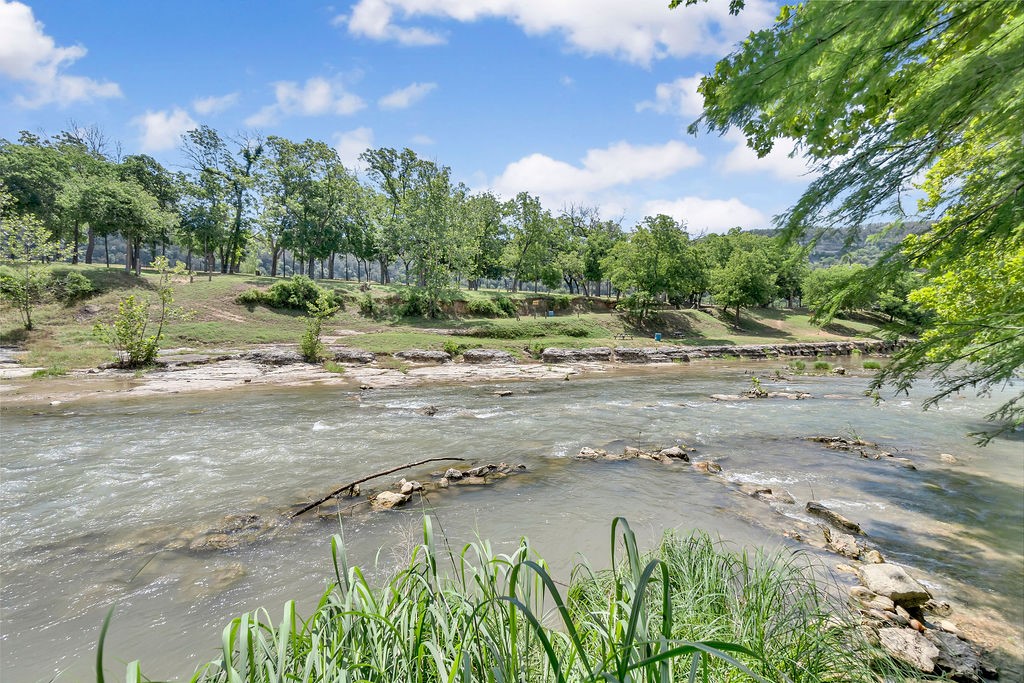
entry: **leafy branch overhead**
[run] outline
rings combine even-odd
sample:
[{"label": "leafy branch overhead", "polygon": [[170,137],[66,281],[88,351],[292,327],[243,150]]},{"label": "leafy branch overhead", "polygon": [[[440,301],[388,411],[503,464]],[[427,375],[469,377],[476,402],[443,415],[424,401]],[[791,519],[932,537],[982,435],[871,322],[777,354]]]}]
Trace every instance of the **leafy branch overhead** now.
[{"label": "leafy branch overhead", "polygon": [[[919,234],[909,236],[849,285],[892,283],[909,265],[933,281],[913,298],[935,316],[933,329],[886,370],[880,378],[905,390],[922,371],[933,375],[940,387],[939,397],[972,385],[984,391],[1010,379],[1024,364],[1024,348],[1019,341],[1024,320],[1024,302],[1019,295],[1004,294],[978,306],[988,295],[988,278],[997,277],[1011,293],[1021,291],[1017,264],[1024,249],[1024,114],[1024,3],[924,0],[913,2],[814,1],[782,8],[773,27],[751,33],[737,51],[720,61],[699,87],[705,109],[690,131],[741,129],[750,147],[763,157],[782,141],[791,141],[815,165],[814,178],[799,200],[775,220],[788,238],[814,237],[822,230],[849,228],[883,218],[896,230],[912,213],[927,221]],[[1024,424],[1024,405],[1019,394],[989,416],[1013,426]]]}]

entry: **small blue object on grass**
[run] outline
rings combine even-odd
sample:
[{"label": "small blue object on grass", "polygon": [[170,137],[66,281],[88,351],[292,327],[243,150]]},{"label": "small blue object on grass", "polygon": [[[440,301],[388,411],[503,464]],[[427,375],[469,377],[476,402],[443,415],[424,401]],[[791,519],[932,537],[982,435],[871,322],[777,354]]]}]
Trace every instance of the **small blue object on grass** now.
[{"label": "small blue object on grass", "polygon": [[554,317],[555,314],[553,310],[549,310],[547,314],[548,317]]},{"label": "small blue object on grass", "polygon": [[655,333],[654,338],[654,339],[656,342],[660,342],[662,338],[662,334],[659,332],[660,333]]}]

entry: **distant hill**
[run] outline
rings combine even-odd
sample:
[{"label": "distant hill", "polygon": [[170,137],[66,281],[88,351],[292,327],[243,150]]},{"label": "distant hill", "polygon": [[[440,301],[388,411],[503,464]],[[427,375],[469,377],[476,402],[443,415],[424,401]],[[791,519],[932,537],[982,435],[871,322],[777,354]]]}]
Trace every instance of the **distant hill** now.
[{"label": "distant hill", "polygon": [[[873,265],[885,251],[899,243],[906,235],[920,233],[928,229],[931,224],[927,222],[910,222],[886,234],[882,234],[887,224],[871,224],[848,230],[831,232],[821,235],[817,240],[810,254],[810,262],[817,266],[827,266],[839,263],[858,263],[866,265]],[[773,236],[780,231],[776,229],[751,230],[751,232]],[[811,241],[809,237],[801,241],[806,244]]]}]

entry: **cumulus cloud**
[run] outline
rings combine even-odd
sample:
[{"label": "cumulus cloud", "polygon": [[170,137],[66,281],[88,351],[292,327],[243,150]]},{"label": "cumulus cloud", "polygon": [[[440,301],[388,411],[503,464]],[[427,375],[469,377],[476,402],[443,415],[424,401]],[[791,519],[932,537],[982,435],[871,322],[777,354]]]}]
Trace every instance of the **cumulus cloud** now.
[{"label": "cumulus cloud", "polygon": [[496,191],[507,196],[526,191],[539,195],[546,205],[553,207],[572,202],[590,201],[593,193],[643,180],[656,180],[701,163],[704,159],[696,149],[679,141],[672,141],[659,145],[634,145],[622,140],[606,148],[588,150],[578,166],[538,153],[534,153],[508,165],[492,184]]},{"label": "cumulus cloud", "polygon": [[373,147],[374,139],[374,134],[371,128],[365,127],[360,127],[353,130],[335,134],[335,147],[341,161],[346,167],[361,170],[363,165],[358,156],[367,149]]},{"label": "cumulus cloud", "polygon": [[220,96],[210,96],[193,100],[192,107],[197,114],[204,115],[208,115],[223,112],[236,104],[239,98],[239,93],[234,92]]},{"label": "cumulus cloud", "polygon": [[607,54],[636,63],[647,64],[656,59],[703,54],[722,54],[753,29],[768,25],[774,17],[774,5],[767,0],[750,0],[741,15],[729,16],[726,2],[712,2],[670,12],[660,0],[560,0],[556,3],[549,0],[358,0],[350,14],[335,17],[334,24],[346,27],[350,34],[378,40],[391,40],[407,45],[436,45],[446,41],[444,34],[409,24],[424,19],[473,22],[485,19],[502,19],[512,22],[529,35],[560,34],[570,48],[586,54]]},{"label": "cumulus cloud", "polygon": [[658,200],[648,201],[644,206],[645,215],[664,214],[685,223],[690,234],[695,235],[704,232],[724,233],[733,227],[753,228],[768,227],[768,218],[760,211],[745,204],[737,198],[724,199],[705,199],[698,197],[689,196],[674,200]]},{"label": "cumulus cloud", "polygon": [[813,178],[812,167],[802,156],[788,156],[795,148],[795,142],[779,139],[770,153],[760,159],[746,144],[745,139],[741,132],[731,129],[723,138],[733,143],[733,147],[720,164],[720,170],[725,173],[768,173],[778,179],[793,182],[807,182]]},{"label": "cumulus cloud", "polygon": [[350,115],[364,108],[365,104],[362,98],[346,91],[342,85],[321,77],[313,77],[301,85],[294,81],[283,81],[274,83],[275,103],[265,106],[245,120],[247,126],[259,126],[272,124],[284,117],[292,115],[317,116],[330,114],[343,115]]},{"label": "cumulus cloud", "polygon": [[151,111],[147,110],[145,114],[132,119],[131,123],[140,129],[140,144],[142,151],[152,152],[170,149],[176,147],[180,141],[183,134],[190,130],[198,128],[198,124],[193,120],[185,110],[177,107],[170,111]]},{"label": "cumulus cloud", "polygon": [[654,99],[636,104],[636,111],[640,112],[650,110],[663,114],[670,114],[690,118],[699,117],[703,110],[703,98],[697,90],[702,77],[699,73],[690,77],[682,77],[668,83],[661,83],[656,86]]},{"label": "cumulus cloud", "polygon": [[337,26],[346,26],[351,34],[379,40],[390,40],[406,46],[427,46],[443,44],[447,40],[442,34],[415,27],[402,27],[392,23],[394,10],[388,1],[364,0],[354,6],[350,15],[340,15],[334,18],[332,23]]},{"label": "cumulus cloud", "polygon": [[388,110],[403,109],[407,108],[426,97],[432,91],[437,87],[437,83],[413,83],[408,86],[394,91],[383,97],[378,100],[378,106],[382,109]]},{"label": "cumulus cloud", "polygon": [[65,69],[86,55],[87,49],[80,45],[65,47],[57,46],[53,38],[45,34],[43,24],[35,20],[32,9],[25,4],[0,0],[0,73],[10,79],[26,83],[29,95],[18,95],[15,100],[21,107],[34,108],[53,103],[63,106],[80,101],[121,97],[122,93],[118,84],[64,73]]}]

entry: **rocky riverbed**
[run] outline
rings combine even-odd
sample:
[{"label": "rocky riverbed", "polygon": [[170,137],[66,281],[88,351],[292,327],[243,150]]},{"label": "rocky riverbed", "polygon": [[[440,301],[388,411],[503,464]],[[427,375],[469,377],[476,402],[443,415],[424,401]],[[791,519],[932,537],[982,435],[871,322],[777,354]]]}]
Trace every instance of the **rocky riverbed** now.
[{"label": "rocky riverbed", "polygon": [[[864,341],[704,347],[664,346],[646,348],[600,347],[577,349],[545,348],[538,359],[518,360],[510,352],[494,349],[470,349],[455,357],[445,351],[410,349],[390,354],[375,354],[359,348],[337,345],[328,348],[330,358],[343,369],[342,373],[329,371],[319,364],[305,363],[294,346],[274,345],[245,350],[169,350],[160,354],[155,368],[143,372],[126,370],[111,366],[75,371],[64,377],[44,380],[29,380],[34,369],[18,365],[15,354],[0,355],[0,390],[6,404],[43,403],[58,404],[80,399],[117,395],[144,396],[242,388],[246,386],[299,386],[315,384],[351,385],[366,389],[415,385],[432,382],[508,381],[538,379],[564,379],[583,373],[607,372],[617,367],[715,360],[817,357],[844,357],[853,354],[887,354],[897,347],[891,342],[870,340]],[[404,364],[394,368],[395,360]]]}]

